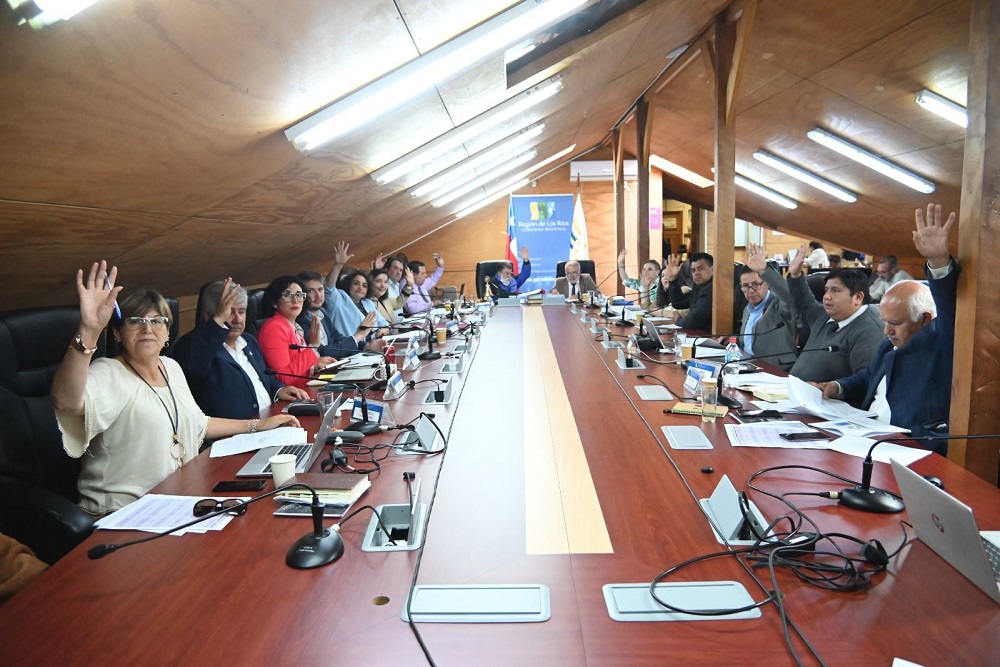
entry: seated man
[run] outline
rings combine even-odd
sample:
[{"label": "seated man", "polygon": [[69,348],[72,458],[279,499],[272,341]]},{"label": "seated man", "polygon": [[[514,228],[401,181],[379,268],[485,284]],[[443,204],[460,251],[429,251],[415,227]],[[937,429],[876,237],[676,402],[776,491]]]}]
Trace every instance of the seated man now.
[{"label": "seated man", "polygon": [[862,370],[870,364],[883,337],[881,320],[873,310],[867,307],[867,277],[858,270],[846,268],[830,271],[826,278],[822,305],[815,298],[802,271],[807,246],[803,244],[789,266],[787,281],[782,281],[776,272],[765,271],[762,277],[772,291],[784,300],[790,300],[796,312],[810,328],[809,337],[789,373],[807,382],[824,382]]},{"label": "seated man", "polygon": [[403,311],[408,315],[428,312],[434,304],[429,292],[442,277],[444,270],[444,263],[442,255],[434,252],[433,257],[436,263],[436,268],[432,274],[427,275],[425,264],[419,261],[411,261],[408,265],[414,277],[414,292],[407,300]]},{"label": "seated man", "polygon": [[893,255],[885,255],[876,266],[876,277],[869,289],[869,294],[872,302],[879,302],[890,287],[902,281],[914,279],[907,273],[898,267],[898,259]]},{"label": "seated man", "polygon": [[794,364],[797,354],[795,343],[795,319],[790,302],[781,299],[760,276],[767,272],[772,272],[772,281],[782,282],[779,274],[767,264],[766,253],[762,245],[747,244],[747,263],[742,269],[739,277],[741,289],[748,302],[743,314],[741,333],[739,341],[747,356],[781,355],[772,357],[767,361],[787,371]]},{"label": "seated man", "polygon": [[521,264],[521,272],[514,276],[512,263],[508,261],[502,263],[496,274],[490,278],[494,299],[505,298],[517,295],[521,287],[531,274],[530,256],[528,249],[525,245],[520,252]]},{"label": "seated man", "polygon": [[638,294],[639,305],[648,311],[654,308],[660,296],[660,284],[659,277],[661,270],[659,263],[653,259],[649,259],[642,263],[639,278],[629,277],[626,268],[627,249],[622,249],[617,260],[619,277],[623,286],[629,290],[635,290]]},{"label": "seated man", "polygon": [[564,266],[565,277],[557,278],[551,292],[561,294],[571,300],[580,300],[583,293],[597,291],[597,286],[593,278],[588,274],[582,273],[579,262],[575,260],[568,260]]},{"label": "seated man", "polygon": [[[322,275],[314,271],[303,271],[297,276],[306,295],[306,302],[301,314],[296,319],[296,323],[303,328],[303,338],[311,345],[317,346],[317,353],[321,356],[330,356],[340,359],[366,349],[366,336],[370,333],[368,329],[356,329],[352,335],[344,335],[334,325],[335,312],[328,305],[327,294]],[[374,325],[373,317],[369,324]]]},{"label": "seated man", "polygon": [[[818,385],[828,398],[840,398],[864,409],[875,409],[878,420],[911,430],[913,436],[946,435],[950,408],[957,283],[960,269],[948,252],[948,234],[956,219],[953,212],[942,226],[940,205],[928,205],[926,220],[921,210],[917,209],[914,242],[921,255],[927,259],[925,271],[930,287],[914,281],[899,282],[887,291],[879,306],[887,338],[879,347],[871,364],[853,375]],[[932,449],[944,455],[947,449],[946,441],[939,441]]]},{"label": "seated man", "polygon": [[199,324],[177,342],[174,358],[182,368],[196,402],[205,414],[234,419],[250,419],[277,400],[289,401],[308,398],[307,392],[298,388],[284,385],[274,377],[265,373],[265,362],[256,339],[245,331],[247,292],[228,278],[208,286],[203,296]]},{"label": "seated man", "polygon": [[709,253],[697,252],[691,254],[689,258],[694,286],[686,294],[679,279],[681,272],[681,260],[679,255],[673,255],[668,258],[664,271],[665,277],[669,284],[668,291],[669,300],[673,307],[679,310],[688,309],[686,314],[676,319],[676,324],[682,328],[711,332],[712,326],[712,312],[713,268],[714,258]]}]

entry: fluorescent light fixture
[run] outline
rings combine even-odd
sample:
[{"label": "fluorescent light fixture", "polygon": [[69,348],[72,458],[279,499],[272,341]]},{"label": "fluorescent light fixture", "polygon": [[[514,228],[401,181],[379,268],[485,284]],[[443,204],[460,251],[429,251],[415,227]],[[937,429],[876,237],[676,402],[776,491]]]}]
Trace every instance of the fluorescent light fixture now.
[{"label": "fluorescent light fixture", "polygon": [[737,173],[735,176],[735,184],[773,202],[778,204],[788,209],[796,209],[799,203],[757,182],[747,178]]},{"label": "fluorescent light fixture", "polygon": [[[476,117],[471,119],[372,173],[372,178],[380,185],[385,185],[421,167],[450,150],[483,133],[493,129],[498,125],[539,104],[562,90],[563,84],[561,76],[557,75],[544,82],[508,99]],[[449,163],[440,166],[437,172],[422,174],[421,181],[450,166]],[[529,119],[511,132],[519,130],[538,119]]]},{"label": "fluorescent light fixture", "polygon": [[19,25],[27,23],[34,29],[41,29],[62,20],[68,20],[81,11],[96,3],[98,0],[6,0],[13,11]]},{"label": "fluorescent light fixture", "polygon": [[852,203],[857,202],[857,195],[809,171],[792,164],[764,151],[757,151],[752,154],[755,159],[784,173],[802,182],[812,186],[845,202]]},{"label": "fluorescent light fixture", "polygon": [[544,122],[525,129],[507,139],[494,144],[447,169],[435,178],[428,180],[410,192],[412,197],[417,198],[429,194],[433,198],[452,189],[474,177],[477,169],[489,170],[518,153],[527,143],[541,135],[545,128]]},{"label": "fluorescent light fixture", "polygon": [[335,102],[286,130],[286,137],[301,151],[311,150],[364,125],[409,102],[438,84],[479,65],[530,35],[538,34],[589,0],[526,0]]},{"label": "fluorescent light fixture", "polygon": [[649,159],[651,165],[666,173],[668,173],[693,184],[701,188],[705,188],[714,185],[714,181],[706,178],[677,164],[655,155],[651,154]]},{"label": "fluorescent light fixture", "polygon": [[965,107],[953,101],[943,97],[929,90],[924,89],[917,93],[915,97],[915,102],[922,107],[927,110],[964,128],[968,126],[968,115]]},{"label": "fluorescent light fixture", "polygon": [[529,174],[571,153],[576,147],[575,143],[565,149],[526,169],[512,177],[503,184],[488,192],[481,199],[473,201],[455,214],[457,220],[464,217],[498,199],[530,183]]},{"label": "fluorescent light fixture", "polygon": [[925,194],[933,193],[936,187],[934,183],[907,170],[840,137],[819,128],[815,128],[806,134],[810,139],[866,166],[905,185]]},{"label": "fluorescent light fixture", "polygon": [[431,202],[433,208],[438,208],[451,202],[479,187],[491,182],[505,175],[515,168],[528,162],[537,156],[537,149],[531,148],[484,174],[463,184]]}]

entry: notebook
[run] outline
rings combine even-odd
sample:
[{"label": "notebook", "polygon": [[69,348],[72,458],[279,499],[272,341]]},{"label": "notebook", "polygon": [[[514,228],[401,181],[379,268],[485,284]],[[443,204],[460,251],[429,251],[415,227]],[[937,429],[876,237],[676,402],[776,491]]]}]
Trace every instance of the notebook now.
[{"label": "notebook", "polygon": [[912,524],[917,537],[1000,605],[1000,550],[997,544],[983,536],[979,530],[971,508],[895,460],[891,460],[893,471]]},{"label": "notebook", "polygon": [[278,447],[263,447],[237,472],[236,477],[265,477],[271,475],[269,459],[274,455],[287,453],[296,455],[296,473],[306,473],[320,455],[325,444],[333,422],[337,416],[337,412],[343,400],[343,395],[339,393],[323,417],[314,443],[310,445],[305,443]]}]

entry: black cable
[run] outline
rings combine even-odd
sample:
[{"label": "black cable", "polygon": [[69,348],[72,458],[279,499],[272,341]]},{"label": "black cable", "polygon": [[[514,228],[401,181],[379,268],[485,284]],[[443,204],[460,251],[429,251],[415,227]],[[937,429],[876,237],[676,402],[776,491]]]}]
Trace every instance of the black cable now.
[{"label": "black cable", "polygon": [[339,527],[344,525],[349,520],[365,509],[372,511],[379,525],[382,529],[391,546],[396,546],[395,541],[390,538],[390,533],[384,524],[376,509],[369,505],[363,505],[341,518],[337,525]]}]

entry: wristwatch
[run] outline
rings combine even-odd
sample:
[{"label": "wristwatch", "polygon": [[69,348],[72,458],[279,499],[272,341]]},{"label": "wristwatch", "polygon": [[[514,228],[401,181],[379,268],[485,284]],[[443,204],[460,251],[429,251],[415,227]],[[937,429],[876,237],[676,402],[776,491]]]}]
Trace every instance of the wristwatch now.
[{"label": "wristwatch", "polygon": [[74,349],[84,354],[92,354],[97,351],[97,347],[92,348],[88,348],[84,342],[81,335],[78,332],[71,341],[70,345],[67,347],[70,349]]}]

